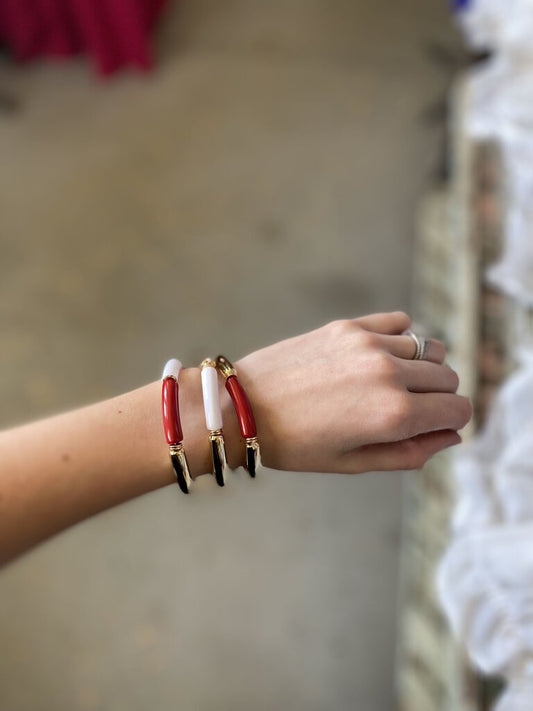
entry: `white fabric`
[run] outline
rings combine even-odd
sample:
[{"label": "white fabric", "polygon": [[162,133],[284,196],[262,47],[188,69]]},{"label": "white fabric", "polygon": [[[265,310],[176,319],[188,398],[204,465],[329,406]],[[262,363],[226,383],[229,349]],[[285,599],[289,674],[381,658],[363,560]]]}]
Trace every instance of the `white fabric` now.
[{"label": "white fabric", "polygon": [[508,673],[533,655],[533,523],[514,526],[496,525],[463,535],[452,543],[441,562],[437,580],[439,594],[454,631],[466,645],[470,655],[478,667],[486,673]]},{"label": "white fabric", "polygon": [[[527,696],[533,687],[533,351],[522,351],[521,366],[506,382],[495,399],[485,429],[455,459],[458,499],[452,525],[454,536],[440,564],[437,579],[439,596],[455,633],[464,642],[473,661],[483,672],[503,674],[511,683],[497,707],[497,711],[522,711]],[[529,709],[533,708],[533,694],[529,698]]]},{"label": "white fabric", "polygon": [[533,29],[533,0],[471,0],[467,7],[458,14],[459,22],[466,38],[471,47],[478,50],[497,49],[513,56],[527,55],[532,53],[531,40]]},{"label": "white fabric", "polygon": [[[520,346],[520,367],[504,384],[494,402],[484,430],[456,458],[455,469],[458,497],[452,524],[452,541],[439,567],[437,583],[440,598],[454,630],[464,643],[477,666],[486,673],[498,673],[507,679],[509,685],[496,704],[495,711],[529,711],[533,708],[533,350],[527,334],[518,331],[513,337]],[[504,242],[502,257],[487,270],[488,279],[522,306],[533,307],[533,0],[472,0],[458,16],[467,40],[473,48],[493,50],[492,58],[470,72],[467,82],[466,130],[475,138],[497,140],[501,147],[505,187],[503,224]]]},{"label": "white fabric", "polygon": [[[523,677],[518,674],[514,675],[511,682],[496,705],[494,711],[531,711],[533,695],[533,676],[531,668],[527,668]],[[528,666],[530,667],[533,663],[531,660]]]},{"label": "white fabric", "polygon": [[492,58],[471,71],[468,80],[469,103],[466,121],[468,130],[473,137],[498,140],[501,145],[507,194],[504,222],[505,244],[502,258],[488,270],[487,276],[492,283],[526,306],[533,306],[533,0],[472,0],[468,8],[458,14],[459,21],[469,43],[476,48],[490,48],[495,52]]},{"label": "white fabric", "polygon": [[467,129],[474,138],[497,140],[501,148],[505,193],[502,200],[506,210],[502,221],[505,240],[502,258],[488,270],[488,278],[495,285],[526,306],[533,306],[533,56],[517,63],[504,55],[497,56],[481,68],[472,72],[468,80],[469,109],[467,115]]},{"label": "white fabric", "polygon": [[459,534],[497,524],[533,521],[533,351],[524,351],[520,354],[521,366],[506,382],[495,399],[485,427],[473,441],[461,449],[455,459],[455,474],[458,496],[452,523],[454,533]]}]

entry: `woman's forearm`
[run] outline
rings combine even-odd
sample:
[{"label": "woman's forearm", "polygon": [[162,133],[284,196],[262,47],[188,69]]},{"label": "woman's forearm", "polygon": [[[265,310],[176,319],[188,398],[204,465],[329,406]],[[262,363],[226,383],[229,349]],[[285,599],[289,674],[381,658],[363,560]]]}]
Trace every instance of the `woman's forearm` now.
[{"label": "woman's forearm", "polygon": [[[126,394],[80,409],[0,433],[1,478],[0,483],[0,561],[6,561],[43,539],[100,511],[175,481],[161,422],[161,382],[155,382]],[[210,454],[204,421],[199,370],[194,367],[182,371],[180,378],[180,399],[186,451],[193,478],[210,470]],[[232,466],[240,465],[238,435],[229,412],[225,431],[228,453]]]},{"label": "woman's forearm", "polygon": [[[264,465],[282,470],[352,473],[375,470],[419,468],[434,453],[461,440],[457,433],[472,415],[469,401],[457,394],[458,375],[445,364],[445,346],[437,341],[430,341],[423,360],[414,359],[414,340],[403,332],[411,325],[408,315],[396,312],[334,322],[314,331],[269,346],[246,356],[236,363],[242,385],[250,398],[257,425]],[[161,382],[156,382],[119,397],[0,434],[0,561],[8,560],[48,536],[103,509],[175,481],[163,429],[161,411]],[[205,422],[199,368],[186,368],[179,374],[179,396],[185,446],[192,477],[211,471],[210,448]],[[244,463],[244,450],[232,401],[219,382],[228,462],[232,469]]]}]

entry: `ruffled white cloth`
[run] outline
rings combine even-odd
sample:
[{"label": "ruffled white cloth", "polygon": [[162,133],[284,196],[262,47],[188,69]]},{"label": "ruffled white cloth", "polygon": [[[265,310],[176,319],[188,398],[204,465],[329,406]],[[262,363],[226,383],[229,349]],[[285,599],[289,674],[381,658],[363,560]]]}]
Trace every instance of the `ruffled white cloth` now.
[{"label": "ruffled white cloth", "polygon": [[531,40],[533,29],[532,0],[471,0],[458,15],[459,20],[464,36],[471,47],[477,50],[497,49],[507,54],[521,55],[531,52]]},{"label": "ruffled white cloth", "polygon": [[468,80],[469,103],[466,120],[469,133],[476,138],[497,140],[501,146],[507,187],[505,223],[505,248],[501,259],[488,270],[487,276],[492,283],[526,306],[533,306],[533,0],[472,0],[464,11],[459,14],[459,20],[468,42],[472,47],[493,49],[494,54],[490,61],[471,71]]},{"label": "ruffled white cloth", "polygon": [[[472,72],[468,80],[469,109],[467,116],[467,130],[475,138],[496,140],[501,147],[505,186],[505,206],[504,225],[505,243],[501,259],[487,271],[487,277],[496,286],[526,306],[533,306],[533,54],[517,61],[505,55],[497,55],[481,69]],[[533,19],[533,0],[530,14]],[[533,50],[533,38],[530,43]]]},{"label": "ruffled white cloth", "polygon": [[[453,628],[466,645],[473,660],[480,669],[487,673],[509,673],[533,661],[533,523],[514,526],[490,526],[478,531],[472,531],[456,539],[449,548],[440,566],[437,582],[440,595]],[[530,703],[533,709],[533,696]]]},{"label": "ruffled white cloth", "polygon": [[439,566],[437,585],[440,599],[454,631],[465,644],[472,659],[483,672],[503,674],[509,681],[509,688],[497,706],[498,711],[520,711],[529,698],[529,711],[533,707],[533,353],[525,350],[522,354],[522,364],[501,389],[496,399],[486,426],[481,434],[457,456],[455,469],[458,491],[458,499],[452,525],[454,534],[450,545]]},{"label": "ruffled white cloth", "polygon": [[518,674],[514,676],[514,681],[506,690],[499,700],[495,711],[531,711],[533,695],[533,684],[531,680],[533,673],[530,669],[527,673],[522,676]]},{"label": "ruffled white cloth", "polygon": [[506,382],[495,399],[485,429],[455,457],[455,468],[458,497],[452,523],[454,533],[458,535],[493,525],[510,524],[533,521],[533,351],[523,350],[521,354],[521,366]]},{"label": "ruffled white cloth", "polygon": [[[520,344],[520,367],[502,387],[494,403],[485,428],[457,457],[455,467],[458,497],[452,524],[452,541],[440,564],[437,579],[439,596],[455,632],[465,644],[472,659],[483,672],[503,675],[509,684],[496,705],[497,711],[530,711],[533,707],[533,347],[529,335],[522,330],[515,333],[515,342]],[[470,73],[467,83],[466,129],[472,137],[497,140],[501,146],[505,182],[504,245],[502,258],[488,269],[487,278],[522,307],[533,308],[533,0],[471,0],[458,17],[468,42],[473,48],[493,50],[492,58]]]}]

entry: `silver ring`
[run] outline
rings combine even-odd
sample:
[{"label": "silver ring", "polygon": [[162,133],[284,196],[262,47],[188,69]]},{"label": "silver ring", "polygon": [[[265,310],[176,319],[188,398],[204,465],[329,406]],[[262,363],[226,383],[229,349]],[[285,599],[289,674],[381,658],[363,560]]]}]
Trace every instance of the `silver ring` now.
[{"label": "silver ring", "polygon": [[429,340],[423,337],[419,337],[415,332],[409,329],[404,334],[411,337],[415,344],[415,352],[411,359],[414,360],[425,360],[427,353],[429,345]]},{"label": "silver ring", "polygon": [[419,356],[419,360],[426,360],[428,350],[429,346],[429,339],[425,338],[421,338],[421,350]]}]

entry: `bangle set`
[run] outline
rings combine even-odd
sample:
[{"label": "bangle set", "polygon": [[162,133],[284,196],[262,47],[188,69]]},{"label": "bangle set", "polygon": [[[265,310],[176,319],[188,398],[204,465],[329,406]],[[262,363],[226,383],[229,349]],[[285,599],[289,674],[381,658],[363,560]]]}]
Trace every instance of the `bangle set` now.
[{"label": "bangle set", "polygon": [[[245,444],[245,466],[251,477],[255,477],[257,470],[261,464],[260,451],[255,420],[249,400],[243,387],[238,378],[236,369],[228,359],[220,354],[215,360],[207,358],[200,365],[205,420],[210,444],[212,463],[212,473],[219,486],[224,486],[226,482],[227,461],[224,440],[222,414],[218,386],[218,374],[222,375],[225,385],[235,409],[241,434]],[[185,493],[190,493],[192,481],[183,444],[183,432],[181,424],[179,404],[179,375],[182,365],[178,359],[170,359],[165,366],[162,377],[162,406],[163,426],[171,460],[179,487]]]}]

